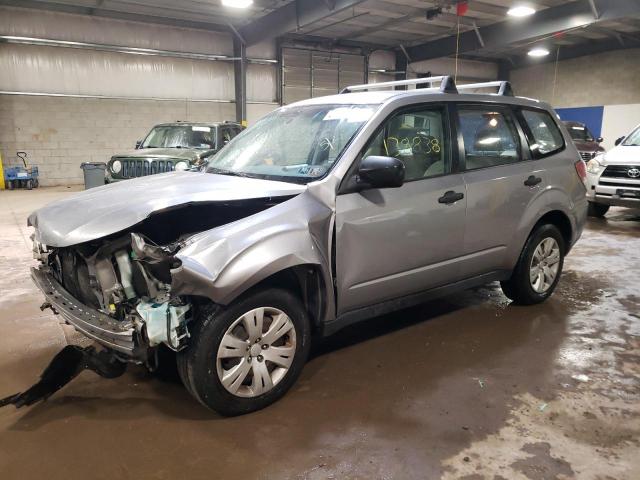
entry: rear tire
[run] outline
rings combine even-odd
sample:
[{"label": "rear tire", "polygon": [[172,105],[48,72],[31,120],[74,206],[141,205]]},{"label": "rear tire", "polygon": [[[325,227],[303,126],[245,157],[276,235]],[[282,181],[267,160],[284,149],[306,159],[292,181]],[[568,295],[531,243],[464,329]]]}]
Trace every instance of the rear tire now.
[{"label": "rear tire", "polygon": [[609,205],[595,203],[593,202],[588,202],[588,216],[601,218],[605,216],[608,211],[610,207]]},{"label": "rear tire", "polygon": [[310,347],[310,323],[303,305],[295,295],[286,290],[272,288],[249,293],[225,307],[211,304],[200,309],[190,327],[191,338],[189,346],[178,354],[178,371],[187,389],[201,403],[225,416],[234,416],[252,412],[264,408],[282,397],[296,381],[308,356]]},{"label": "rear tire", "polygon": [[528,239],[510,279],[501,283],[502,290],[506,296],[518,304],[527,305],[541,303],[551,296],[554,291],[561,276],[566,249],[564,239],[558,228],[551,224],[544,224],[537,227],[532,233]]}]

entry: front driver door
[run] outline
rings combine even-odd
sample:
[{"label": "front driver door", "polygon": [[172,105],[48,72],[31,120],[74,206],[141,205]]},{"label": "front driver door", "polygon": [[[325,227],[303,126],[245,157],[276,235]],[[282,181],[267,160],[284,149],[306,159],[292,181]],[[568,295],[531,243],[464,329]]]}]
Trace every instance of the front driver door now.
[{"label": "front driver door", "polygon": [[[459,257],[463,247],[466,202],[463,176],[457,172],[457,156],[452,154],[449,116],[447,107],[430,105],[398,111],[389,117],[372,137],[358,159],[371,155],[393,156],[403,161],[406,167],[405,184],[399,188],[373,189],[338,195],[336,202],[336,271],[338,314],[450,283],[460,278]],[[454,193],[463,198],[454,201]]]}]

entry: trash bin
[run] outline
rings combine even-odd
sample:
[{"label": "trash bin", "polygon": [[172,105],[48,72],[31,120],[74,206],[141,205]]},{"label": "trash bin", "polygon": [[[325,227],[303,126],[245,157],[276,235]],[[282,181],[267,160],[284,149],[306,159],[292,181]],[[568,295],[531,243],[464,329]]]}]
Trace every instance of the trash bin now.
[{"label": "trash bin", "polygon": [[85,189],[101,186],[105,184],[105,179],[106,163],[102,162],[83,162],[81,165],[84,175],[84,183]]}]

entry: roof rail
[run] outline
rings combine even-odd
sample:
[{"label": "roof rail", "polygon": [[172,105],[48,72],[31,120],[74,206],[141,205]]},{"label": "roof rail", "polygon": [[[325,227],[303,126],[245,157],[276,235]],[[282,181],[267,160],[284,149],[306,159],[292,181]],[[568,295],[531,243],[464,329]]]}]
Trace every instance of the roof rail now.
[{"label": "roof rail", "polygon": [[395,87],[398,86],[414,85],[440,82],[440,92],[454,94],[458,93],[453,77],[449,76],[434,76],[436,77],[431,77],[394,81],[349,86],[343,89],[340,93],[350,93],[356,91],[364,91],[372,89]]},{"label": "roof rail", "polygon": [[514,96],[513,90],[509,81],[491,81],[493,82],[488,82],[469,84],[461,85],[457,86],[457,90],[470,90],[474,89],[485,88],[498,87],[497,95],[506,96]]}]

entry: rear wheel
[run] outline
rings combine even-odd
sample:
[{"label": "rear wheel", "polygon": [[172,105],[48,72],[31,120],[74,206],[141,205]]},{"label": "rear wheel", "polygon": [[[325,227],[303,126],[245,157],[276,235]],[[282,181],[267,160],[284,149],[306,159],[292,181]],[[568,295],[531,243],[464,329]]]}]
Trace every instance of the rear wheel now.
[{"label": "rear wheel", "polygon": [[590,201],[588,204],[588,216],[595,217],[604,217],[608,211],[610,207],[609,205],[595,203]]},{"label": "rear wheel", "polygon": [[308,317],[302,303],[289,291],[278,289],[266,289],[251,293],[226,307],[211,305],[201,309],[193,323],[189,348],[178,354],[178,370],[186,387],[201,403],[223,415],[230,416],[248,413],[265,407],[282,397],[298,378],[309,352],[310,342],[310,327]]},{"label": "rear wheel", "polygon": [[565,244],[564,239],[558,228],[550,224],[545,224],[536,228],[527,241],[511,278],[507,281],[501,283],[504,294],[516,303],[526,305],[540,303],[547,299],[552,294],[556,287],[562,271],[565,251]]}]

